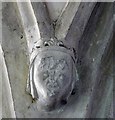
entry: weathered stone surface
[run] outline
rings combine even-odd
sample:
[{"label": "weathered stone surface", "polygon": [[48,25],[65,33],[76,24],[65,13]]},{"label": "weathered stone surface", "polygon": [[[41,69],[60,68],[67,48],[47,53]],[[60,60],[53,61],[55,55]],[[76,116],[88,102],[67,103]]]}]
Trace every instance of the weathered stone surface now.
[{"label": "weathered stone surface", "polygon": [[[90,19],[92,19],[89,23],[80,41],[78,49],[78,56],[80,61],[78,63],[78,69],[80,77],[82,81],[82,87],[83,92],[87,90],[85,89],[89,88],[91,95],[86,116],[89,117],[107,117],[107,111],[110,109],[109,104],[112,104],[113,100],[112,98],[113,92],[112,94],[113,86],[113,75],[112,68],[113,64],[112,60],[113,56],[112,52],[113,50],[112,44],[113,24],[113,4],[111,3],[98,3],[98,6],[100,6],[101,14],[98,11],[99,7],[97,10],[97,15],[94,13],[97,17],[96,18],[91,16],[92,18]],[[102,10],[102,6],[104,6],[103,8]]]},{"label": "weathered stone surface", "polygon": [[2,117],[0,116],[2,118],[6,117],[7,118],[15,118],[15,114],[13,100],[11,91],[11,87],[9,82],[9,78],[7,68],[5,63],[4,56],[1,46],[0,44],[0,67],[2,68],[2,72],[0,82],[2,86],[2,89],[1,87],[2,91],[0,93],[2,101],[1,99],[0,102],[2,105],[0,107],[2,106],[2,111],[0,111],[2,113]]},{"label": "weathered stone surface", "polygon": [[[27,95],[25,90],[27,77],[28,76],[28,72],[27,47],[26,41],[24,37],[24,36],[18,16],[16,15],[17,13],[15,7],[15,3],[2,3],[3,6],[2,11],[3,18],[2,21],[2,34],[3,36],[2,41],[2,45],[4,53],[4,56],[5,58],[10,81],[12,94],[14,103],[14,108],[16,112],[16,117],[24,117],[23,114],[24,112],[31,103],[31,97],[28,95]],[[3,95],[5,95],[4,93]],[[15,9],[12,9],[13,8]]]},{"label": "weathered stone surface", "polygon": [[29,91],[28,91],[32,96],[35,100],[39,102],[39,105],[44,106],[44,108],[51,110],[55,109],[65,103],[61,103],[63,102],[67,102],[70,97],[72,92],[76,85],[78,81],[77,74],[77,70],[75,66],[75,60],[74,55],[72,51],[64,47],[61,47],[56,45],[52,45],[52,46],[45,47],[43,48],[39,48],[33,51],[33,57],[31,57],[30,69],[29,74],[29,78],[28,82],[27,87]]},{"label": "weathered stone surface", "polygon": [[77,51],[78,49],[78,44],[80,43],[78,43],[82,36],[84,30],[87,24],[92,12],[94,8],[96,3],[94,2],[81,2],[79,6],[79,9],[76,13],[70,26],[68,30],[66,31],[68,31],[66,36],[65,37],[65,41],[70,45]]},{"label": "weathered stone surface", "polygon": [[53,22],[51,20],[49,16],[48,10],[46,4],[43,2],[39,2],[35,3],[37,2],[32,2],[32,6],[37,20],[38,26],[40,30],[41,39],[42,38],[53,38],[54,36]]},{"label": "weathered stone surface", "polygon": [[[53,118],[57,117],[62,118],[74,118],[95,117],[100,118],[111,117],[113,116],[111,112],[112,111],[112,107],[113,76],[112,68],[113,64],[112,59],[112,40],[113,18],[112,20],[113,3],[97,3],[97,4],[92,13],[84,32],[81,38],[78,45],[78,60],[76,66],[78,70],[79,77],[81,81],[82,90],[78,98],[78,95],[72,96],[67,105],[58,110],[51,112],[45,112],[40,110],[38,105],[37,107],[35,103],[32,103],[31,97],[25,92],[27,76],[28,72],[28,67],[27,60],[28,62],[27,51],[27,46],[25,38],[23,35],[23,29],[20,27],[21,23],[17,17],[17,12],[15,12],[15,3],[3,3],[3,42],[2,44],[8,71],[9,75],[9,79],[14,102],[14,108],[16,112],[16,117],[21,118],[19,117],[26,118],[49,118],[49,117]],[[81,12],[82,15],[82,9]]]},{"label": "weathered stone surface", "polygon": [[[68,30],[70,27],[71,23],[73,20],[76,13],[77,12],[80,5],[81,4],[80,1],[78,2],[68,2],[64,9],[63,10],[63,11],[60,15],[58,19],[56,20],[55,25],[55,36],[59,39],[64,39],[66,36],[68,32]],[[68,16],[69,14],[69,18]]]}]

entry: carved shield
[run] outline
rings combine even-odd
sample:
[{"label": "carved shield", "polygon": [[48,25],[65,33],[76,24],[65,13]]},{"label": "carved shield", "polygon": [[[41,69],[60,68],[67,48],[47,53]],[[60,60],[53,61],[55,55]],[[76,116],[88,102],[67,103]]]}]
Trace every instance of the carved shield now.
[{"label": "carved shield", "polygon": [[29,76],[27,87],[27,91],[31,94],[34,99],[37,99],[42,106],[52,107],[53,106],[54,108],[54,105],[57,106],[61,103],[62,100],[67,100],[71,93],[75,85],[76,79],[76,69],[74,61],[74,57],[73,53],[69,50],[68,49],[56,46],[53,46],[44,48],[34,51],[34,52],[31,58],[31,62]]}]

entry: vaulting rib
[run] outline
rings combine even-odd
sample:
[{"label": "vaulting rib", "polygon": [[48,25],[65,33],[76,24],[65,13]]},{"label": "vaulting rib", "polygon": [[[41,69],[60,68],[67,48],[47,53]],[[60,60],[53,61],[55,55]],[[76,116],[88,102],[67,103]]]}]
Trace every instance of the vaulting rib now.
[{"label": "vaulting rib", "polygon": [[54,31],[53,24],[51,22],[50,17],[48,12],[47,7],[45,3],[46,2],[33,2],[31,3],[36,17],[38,25],[40,32],[40,34],[42,38],[46,38],[51,39],[49,38],[54,38]]},{"label": "vaulting rib", "polygon": [[30,1],[26,2],[20,2],[17,0],[17,6],[19,13],[21,17],[20,17],[22,22],[22,26],[24,30],[24,34],[25,33],[28,45],[29,53],[31,53],[34,43],[35,42],[39,40],[40,38],[40,33],[37,23],[36,17],[35,17],[33,9]]},{"label": "vaulting rib", "polygon": [[31,53],[33,47],[35,42],[40,40],[40,38],[45,38],[45,40],[49,40],[50,38],[54,38],[54,29],[52,23],[51,23],[47,8],[44,2],[32,2],[31,4],[30,0],[27,1],[29,2],[20,2],[17,0],[17,4],[19,12],[21,16],[23,27],[26,37],[28,43],[29,53]]},{"label": "vaulting rib", "polygon": [[65,6],[56,23],[55,30],[55,35],[58,39],[62,39],[66,37],[65,36],[67,35],[67,32],[75,15],[75,14],[77,11],[79,7],[80,3],[81,2],[69,2],[69,0],[68,1],[68,2]]},{"label": "vaulting rib", "polygon": [[[0,92],[0,96],[2,96],[0,100],[0,104],[1,102],[0,106],[2,109],[2,110],[0,109],[1,114],[0,118],[3,117],[1,118],[6,117],[7,117],[11,116],[9,117],[14,118],[16,117],[14,109],[14,105],[13,100],[11,87],[9,77],[8,68],[7,68],[5,60],[4,55],[1,44],[0,47],[0,63],[3,63],[0,65],[2,69],[2,73],[1,77],[2,77],[0,81],[1,86],[4,86],[0,89],[2,89]],[[3,107],[5,108],[2,108]]]},{"label": "vaulting rib", "polygon": [[76,13],[70,26],[69,27],[68,32],[66,36],[65,41],[70,45],[75,48],[76,51],[77,49],[78,43],[81,37],[86,26],[92,12],[96,4],[96,2],[89,2],[91,3],[87,2],[82,2],[84,3],[81,3],[79,7],[77,12]]}]

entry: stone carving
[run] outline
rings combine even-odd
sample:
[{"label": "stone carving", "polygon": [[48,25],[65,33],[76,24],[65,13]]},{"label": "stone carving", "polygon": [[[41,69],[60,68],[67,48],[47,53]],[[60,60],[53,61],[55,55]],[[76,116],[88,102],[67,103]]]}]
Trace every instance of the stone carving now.
[{"label": "stone carving", "polygon": [[32,96],[32,98],[38,101],[42,107],[44,107],[48,109],[53,109],[56,107],[66,103],[73,90],[78,79],[76,75],[75,58],[75,56],[72,49],[65,47],[62,41],[54,40],[56,39],[52,39],[48,41],[42,41],[39,44],[36,42],[32,52],[31,55],[30,64],[30,68],[29,77],[27,85],[27,90]]},{"label": "stone carving", "polygon": [[52,96],[56,94],[57,92],[58,94],[59,89],[61,89],[63,87],[64,73],[66,73],[68,69],[69,69],[67,64],[65,60],[64,59],[58,60],[57,60],[53,57],[52,56],[50,57],[42,58],[39,66],[39,71],[42,72],[43,70],[43,80],[45,83],[46,87],[48,91],[46,92],[48,92],[48,96]]}]

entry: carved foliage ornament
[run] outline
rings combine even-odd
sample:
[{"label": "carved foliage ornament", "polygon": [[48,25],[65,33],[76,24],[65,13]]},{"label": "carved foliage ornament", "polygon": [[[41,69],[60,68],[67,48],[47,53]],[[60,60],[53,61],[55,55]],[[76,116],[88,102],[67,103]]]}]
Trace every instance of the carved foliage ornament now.
[{"label": "carved foliage ornament", "polygon": [[59,41],[55,39],[52,39],[48,41],[44,41],[36,42],[32,52],[30,56],[30,67],[29,76],[27,84],[27,92],[29,92],[32,96],[32,98],[38,101],[42,107],[44,107],[48,109],[53,109],[61,104],[67,103],[66,102],[70,96],[75,86],[76,82],[78,79],[76,75],[75,59],[75,55],[74,54],[73,49],[68,48],[64,45],[62,41]]}]

